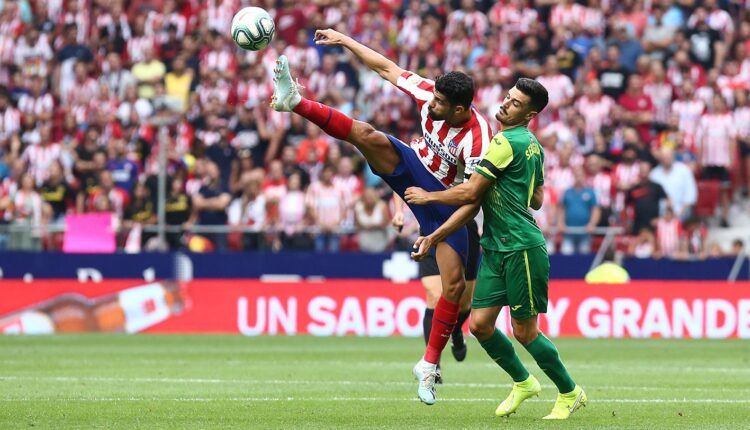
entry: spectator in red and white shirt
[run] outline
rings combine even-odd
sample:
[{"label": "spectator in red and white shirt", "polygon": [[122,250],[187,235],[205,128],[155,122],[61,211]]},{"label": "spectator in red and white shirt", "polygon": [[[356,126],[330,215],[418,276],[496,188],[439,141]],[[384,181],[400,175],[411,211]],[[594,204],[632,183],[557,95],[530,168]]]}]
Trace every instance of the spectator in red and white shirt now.
[{"label": "spectator in red and white shirt", "polygon": [[653,120],[658,123],[667,124],[669,120],[669,116],[673,97],[673,87],[667,79],[663,64],[659,61],[652,61],[650,65],[650,73],[644,85],[644,92],[650,96],[654,109],[654,115]]},{"label": "spectator in red and white shirt", "polygon": [[551,29],[564,28],[569,28],[576,24],[581,24],[584,14],[585,8],[581,5],[572,0],[563,0],[552,7],[549,18],[549,26]]},{"label": "spectator in red and white shirt", "polygon": [[14,50],[15,58],[15,63],[20,69],[24,77],[35,76],[47,77],[52,70],[49,63],[53,60],[54,56],[46,34],[41,35],[38,29],[34,25],[29,25],[26,29],[24,37],[19,40]]},{"label": "spectator in red and white shirt", "polygon": [[60,143],[53,143],[51,126],[45,123],[39,124],[39,141],[38,143],[27,146],[22,155],[21,158],[26,164],[29,173],[34,177],[36,185],[39,186],[49,177],[49,169],[51,165],[62,161],[62,149]]},{"label": "spectator in red and white shirt", "polygon": [[596,196],[597,204],[601,210],[601,215],[599,225],[605,227],[609,225],[609,220],[612,213],[612,208],[614,185],[612,174],[604,169],[604,161],[596,154],[587,156],[586,165],[588,173],[587,181],[587,185],[593,189]]},{"label": "spectator in red and white shirt", "polygon": [[461,8],[454,11],[449,15],[445,33],[448,37],[452,36],[459,27],[463,27],[467,34],[469,44],[473,46],[480,42],[489,26],[489,22],[487,16],[476,9],[476,2],[473,0],[461,0]]},{"label": "spectator in red and white shirt", "polygon": [[340,91],[346,86],[346,77],[344,73],[336,70],[336,58],[331,54],[327,54],[323,56],[321,69],[315,71],[310,75],[309,86],[309,90],[313,92],[319,100],[330,90],[335,88]]},{"label": "spectator in red and white shirt", "polygon": [[298,31],[296,44],[285,47],[283,52],[288,58],[290,67],[302,74],[309,77],[313,72],[319,68],[320,60],[317,49],[310,45],[310,36],[306,30],[302,29]]},{"label": "spectator in red and white shirt", "polygon": [[705,103],[699,98],[695,97],[694,84],[690,81],[685,80],[680,89],[678,99],[673,101],[671,108],[672,112],[678,116],[678,130],[683,133],[686,145],[689,149],[695,146],[695,134],[701,117],[706,109]]},{"label": "spectator in red and white shirt", "polygon": [[696,144],[698,151],[698,159],[703,168],[701,178],[706,179],[720,180],[723,184],[721,195],[722,225],[728,226],[728,216],[730,201],[730,171],[736,161],[736,143],[737,133],[731,113],[727,109],[726,101],[721,95],[715,94],[713,98],[712,110],[701,117],[696,134]]},{"label": "spectator in red and white shirt", "polygon": [[601,131],[602,127],[610,124],[612,120],[611,114],[616,102],[609,96],[603,94],[598,79],[594,79],[586,83],[585,95],[577,100],[575,104],[576,109],[580,115],[584,118],[585,128],[585,136],[587,141],[591,141],[593,145],[594,136]]},{"label": "spectator in red and white shirt", "polygon": [[615,117],[626,124],[634,126],[637,130],[641,139],[644,144],[649,144],[652,138],[650,129],[654,116],[654,107],[651,98],[643,90],[643,79],[638,75],[631,75],[628,80],[628,85],[625,93],[618,98],[618,107],[615,111]]},{"label": "spectator in red and white shirt", "polygon": [[546,58],[544,69],[544,74],[538,77],[537,81],[543,85],[548,90],[549,96],[549,103],[546,109],[545,109],[537,115],[538,127],[542,128],[551,122],[556,120],[561,119],[562,109],[572,103],[575,90],[573,83],[568,76],[560,72],[557,57],[552,54]]},{"label": "spectator in red and white shirt", "polygon": [[35,189],[34,177],[29,173],[25,173],[21,178],[19,188],[11,197],[11,218],[14,224],[24,227],[19,231],[11,232],[9,247],[13,249],[37,250],[39,247],[39,234],[35,231],[42,223],[43,200]]},{"label": "spectator in red and white shirt", "polygon": [[340,244],[339,231],[339,225],[344,219],[346,215],[346,204],[347,198],[344,190],[333,184],[334,170],[332,166],[325,166],[321,173],[320,180],[312,183],[308,189],[306,197],[306,204],[310,211],[315,226],[319,227],[319,231],[315,236],[315,251],[320,252],[337,252]]},{"label": "spectator in red and white shirt", "polygon": [[262,178],[252,172],[247,172],[242,180],[243,183],[241,195],[233,200],[227,208],[227,216],[229,225],[236,226],[250,227],[253,232],[243,234],[243,249],[259,249],[262,245],[263,239],[262,235],[267,223],[267,202],[265,197],[261,191],[261,182]]},{"label": "spectator in red and white shirt", "polygon": [[10,97],[6,89],[0,86],[0,141],[13,138],[17,139],[18,134],[21,130],[21,113],[11,105]]},{"label": "spectator in red and white shirt", "polygon": [[667,206],[663,216],[656,221],[656,244],[658,257],[674,259],[680,257],[681,253],[680,250],[683,239],[683,230],[681,220],[675,216],[671,207]]},{"label": "spectator in red and white shirt", "polygon": [[49,121],[53,116],[55,105],[54,100],[51,94],[44,91],[44,78],[40,76],[35,76],[30,79],[30,92],[21,96],[18,103],[19,110],[26,116],[30,116],[39,121]]},{"label": "spectator in red and white shirt", "polygon": [[621,156],[621,162],[616,165],[613,172],[614,186],[617,191],[615,203],[615,210],[619,212],[624,209],[625,197],[625,193],[640,180],[640,167],[638,162],[637,151],[635,147],[628,145],[624,147]]}]

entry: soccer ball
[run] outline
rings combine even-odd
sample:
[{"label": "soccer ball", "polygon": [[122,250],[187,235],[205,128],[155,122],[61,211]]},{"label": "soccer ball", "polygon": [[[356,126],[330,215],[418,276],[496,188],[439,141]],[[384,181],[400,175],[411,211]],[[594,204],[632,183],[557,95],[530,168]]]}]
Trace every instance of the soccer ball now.
[{"label": "soccer ball", "polygon": [[266,10],[256,7],[245,7],[236,13],[231,24],[231,34],[232,38],[238,46],[244,49],[254,51],[263,49],[269,45],[274,35],[275,29],[275,24],[273,20]]}]

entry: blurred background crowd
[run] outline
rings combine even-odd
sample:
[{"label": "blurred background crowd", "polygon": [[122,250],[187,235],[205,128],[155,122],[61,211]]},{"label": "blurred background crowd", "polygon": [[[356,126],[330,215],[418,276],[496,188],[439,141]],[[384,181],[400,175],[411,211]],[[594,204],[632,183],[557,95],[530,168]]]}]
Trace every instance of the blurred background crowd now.
[{"label": "blurred background crowd", "polygon": [[[550,252],[587,253],[598,248],[608,227],[621,227],[615,246],[637,257],[702,258],[741,251],[742,241],[709,240],[711,231],[750,225],[747,204],[750,157],[750,18],[748,1],[594,0],[409,1],[381,0],[253,1],[270,12],[276,23],[276,38],[268,49],[258,52],[241,51],[228,36],[231,17],[249,1],[1,0],[0,11],[0,249],[59,249],[63,218],[69,213],[114,212],[122,246],[130,239],[147,248],[222,250],[293,249],[382,251],[409,248],[419,228],[407,212],[402,230],[390,226],[393,210],[390,193],[351,146],[329,138],[297,116],[270,111],[271,73],[278,54],[286,54],[307,95],[407,141],[420,134],[417,111],[409,98],[340,49],[316,47],[312,41],[316,28],[333,28],[356,38],[406,68],[432,79],[449,70],[465,70],[476,82],[475,104],[499,130],[494,116],[505,93],[519,76],[537,78],[550,92],[550,105],[531,125],[545,149],[546,202],[535,218],[547,236]],[[154,242],[159,145],[166,145],[168,175],[166,221],[171,226],[166,245]],[[166,107],[180,114],[164,139],[149,120]],[[228,226],[229,233],[201,232],[196,226]]]}]

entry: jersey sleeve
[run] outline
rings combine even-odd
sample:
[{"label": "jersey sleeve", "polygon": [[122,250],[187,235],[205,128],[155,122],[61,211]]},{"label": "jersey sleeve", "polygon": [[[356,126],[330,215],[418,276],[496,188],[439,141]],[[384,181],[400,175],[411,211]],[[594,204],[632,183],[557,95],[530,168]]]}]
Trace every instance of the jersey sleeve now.
[{"label": "jersey sleeve", "polygon": [[507,138],[499,132],[492,140],[489,148],[484,158],[475,169],[476,172],[494,181],[498,179],[504,169],[508,167],[513,160],[513,150],[511,145]]},{"label": "jersey sleeve", "polygon": [[420,107],[425,103],[430,101],[433,98],[434,82],[406,70],[397,80],[397,87],[402,91],[411,97],[414,101],[418,103]]}]

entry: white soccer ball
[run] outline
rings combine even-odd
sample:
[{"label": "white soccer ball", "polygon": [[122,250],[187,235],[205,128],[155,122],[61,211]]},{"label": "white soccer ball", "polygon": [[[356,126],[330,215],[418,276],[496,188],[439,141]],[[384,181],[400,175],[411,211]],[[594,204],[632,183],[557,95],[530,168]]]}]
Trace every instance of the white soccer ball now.
[{"label": "white soccer ball", "polygon": [[258,7],[245,7],[236,13],[232,20],[231,27],[231,34],[232,38],[238,46],[244,49],[254,51],[263,49],[269,45],[273,38],[275,30],[275,24],[273,20],[266,10]]}]

